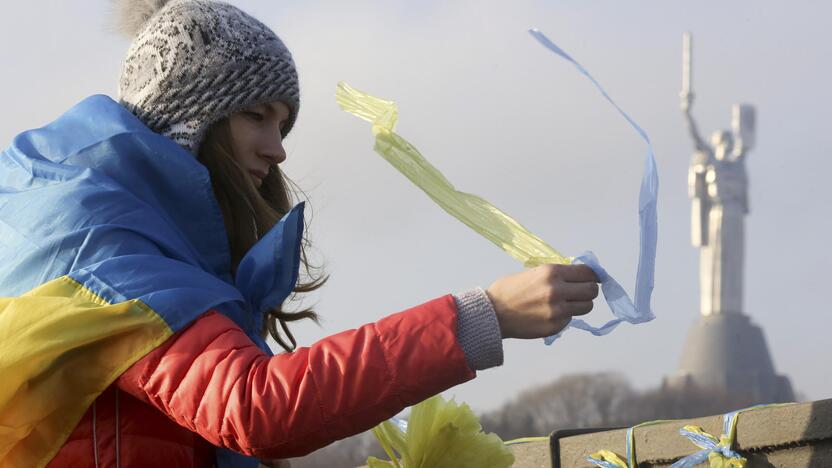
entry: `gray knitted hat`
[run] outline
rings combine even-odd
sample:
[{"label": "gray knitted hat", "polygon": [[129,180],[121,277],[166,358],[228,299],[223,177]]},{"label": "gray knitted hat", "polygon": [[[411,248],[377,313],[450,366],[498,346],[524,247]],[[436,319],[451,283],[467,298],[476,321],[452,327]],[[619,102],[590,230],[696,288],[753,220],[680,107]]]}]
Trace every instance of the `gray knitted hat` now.
[{"label": "gray knitted hat", "polygon": [[294,123],[299,109],[299,90],[297,74],[290,52],[271,29],[231,4],[208,0],[119,0],[121,30],[134,39],[123,63],[119,83],[118,100],[152,130],[169,137],[193,154],[197,154],[206,130],[210,125],[234,112],[266,102],[283,101],[290,107],[290,116],[284,129],[284,137]]}]

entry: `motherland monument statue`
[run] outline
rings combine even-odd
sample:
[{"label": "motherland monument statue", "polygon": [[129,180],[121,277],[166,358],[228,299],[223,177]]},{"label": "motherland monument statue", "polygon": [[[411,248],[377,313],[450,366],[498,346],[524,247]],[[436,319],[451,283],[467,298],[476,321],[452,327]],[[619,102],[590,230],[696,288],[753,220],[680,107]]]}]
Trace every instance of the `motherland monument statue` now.
[{"label": "motherland monument statue", "polygon": [[746,163],[755,142],[755,108],[747,104],[737,104],[732,107],[731,131],[715,130],[708,142],[703,138],[692,113],[694,98],[692,83],[692,38],[686,32],[683,38],[683,67],[681,105],[694,145],[694,151],[689,168],[688,183],[691,200],[691,242],[699,249],[700,317],[689,332],[678,371],[664,383],[673,386],[695,385],[730,392],[741,392],[756,402],[765,403],[791,401],[795,397],[787,377],[777,375],[761,329],[750,321],[743,308],[745,244],[745,218],[749,213],[748,177]]}]

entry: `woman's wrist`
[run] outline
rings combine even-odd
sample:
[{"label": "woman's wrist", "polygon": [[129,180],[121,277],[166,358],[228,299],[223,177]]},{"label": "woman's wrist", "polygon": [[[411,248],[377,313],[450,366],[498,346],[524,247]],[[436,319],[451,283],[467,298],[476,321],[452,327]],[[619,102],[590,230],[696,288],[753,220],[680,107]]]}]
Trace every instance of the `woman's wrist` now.
[{"label": "woman's wrist", "polygon": [[502,337],[498,320],[493,306],[488,296],[482,288],[476,288],[465,292],[453,295],[457,308],[457,340],[465,355],[467,363],[472,370],[481,370],[502,365],[503,359]]}]

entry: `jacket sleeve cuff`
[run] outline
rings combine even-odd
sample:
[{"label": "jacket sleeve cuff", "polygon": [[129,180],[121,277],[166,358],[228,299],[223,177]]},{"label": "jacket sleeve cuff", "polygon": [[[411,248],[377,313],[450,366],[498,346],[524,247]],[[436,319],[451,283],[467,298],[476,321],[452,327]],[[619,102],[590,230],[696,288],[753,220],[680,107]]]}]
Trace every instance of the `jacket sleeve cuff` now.
[{"label": "jacket sleeve cuff", "polygon": [[496,314],[492,304],[484,290],[479,287],[462,293],[453,295],[457,308],[457,340],[465,355],[468,366],[475,371],[503,365],[503,357],[502,338]]}]

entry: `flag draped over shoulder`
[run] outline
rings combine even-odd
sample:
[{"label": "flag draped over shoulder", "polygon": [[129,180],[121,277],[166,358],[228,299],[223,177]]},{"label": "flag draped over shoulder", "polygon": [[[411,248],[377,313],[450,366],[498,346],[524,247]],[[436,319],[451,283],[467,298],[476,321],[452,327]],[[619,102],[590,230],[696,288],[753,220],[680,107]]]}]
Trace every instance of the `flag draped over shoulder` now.
[{"label": "flag draped over shoulder", "polygon": [[214,197],[207,169],[182,147],[145,127],[135,116],[107,96],[88,97],[48,126],[19,134],[0,156],[0,437],[0,466],[43,466],[55,455],[94,399],[130,365],[209,309],[216,309],[233,319],[263,350],[269,350],[260,335],[264,311],[283,303],[297,281],[303,222],[303,203],[296,206],[242,259],[234,282],[230,274],[230,255],[222,215]]}]

